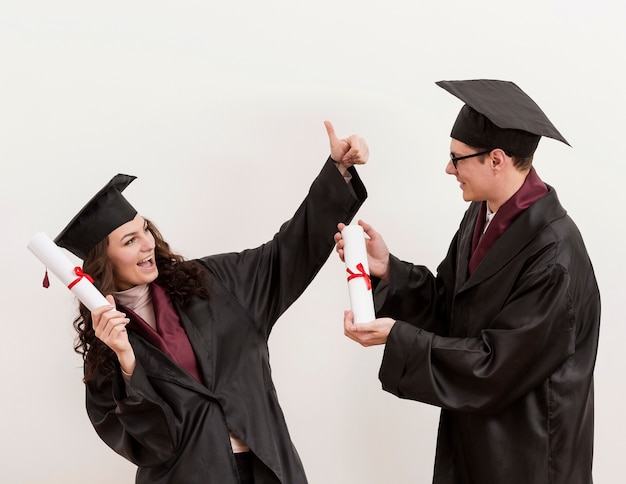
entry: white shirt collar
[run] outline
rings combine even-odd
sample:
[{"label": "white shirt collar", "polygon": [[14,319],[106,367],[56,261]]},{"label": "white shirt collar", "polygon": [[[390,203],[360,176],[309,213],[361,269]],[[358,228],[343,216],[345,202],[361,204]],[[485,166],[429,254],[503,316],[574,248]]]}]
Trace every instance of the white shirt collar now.
[{"label": "white shirt collar", "polygon": [[488,202],[484,202],[486,203],[486,217],[485,224],[483,230],[483,234],[484,234],[486,230],[494,216],[497,213],[490,210]]}]

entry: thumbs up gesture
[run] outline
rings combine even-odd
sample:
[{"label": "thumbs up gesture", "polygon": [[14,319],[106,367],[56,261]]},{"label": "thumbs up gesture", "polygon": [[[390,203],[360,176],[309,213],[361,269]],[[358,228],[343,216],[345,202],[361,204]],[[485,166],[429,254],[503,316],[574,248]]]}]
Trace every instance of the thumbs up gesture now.
[{"label": "thumbs up gesture", "polygon": [[328,134],[331,152],[331,158],[346,169],[354,165],[366,164],[369,156],[369,150],[367,144],[364,139],[356,135],[352,135],[347,138],[338,139],[333,126],[328,120],[324,122]]}]

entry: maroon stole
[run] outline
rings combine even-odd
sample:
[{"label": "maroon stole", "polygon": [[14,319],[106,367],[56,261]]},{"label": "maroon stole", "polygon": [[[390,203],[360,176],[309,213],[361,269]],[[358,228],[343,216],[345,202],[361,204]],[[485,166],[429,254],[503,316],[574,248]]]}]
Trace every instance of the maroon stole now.
[{"label": "maroon stole", "polygon": [[153,282],[150,286],[152,302],[156,321],[156,331],[133,311],[125,307],[123,309],[131,319],[132,329],[150,343],[155,346],[199,381],[203,382],[194,352],[187,335],[182,325],[169,296],[163,288]]},{"label": "maroon stole", "polygon": [[471,276],[494,243],[515,220],[521,213],[536,201],[544,196],[548,191],[546,185],[541,181],[534,168],[531,168],[523,184],[517,192],[499,208],[483,235],[483,230],[486,220],[486,208],[487,202],[482,202],[481,206],[474,230],[472,242],[472,254],[469,262],[468,269],[469,275]]}]

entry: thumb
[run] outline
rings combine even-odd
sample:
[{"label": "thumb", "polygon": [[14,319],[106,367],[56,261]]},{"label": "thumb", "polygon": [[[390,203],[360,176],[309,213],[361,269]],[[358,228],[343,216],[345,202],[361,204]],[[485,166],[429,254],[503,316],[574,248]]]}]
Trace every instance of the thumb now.
[{"label": "thumb", "polygon": [[334,128],[331,122],[329,121],[324,121],[324,124],[326,128],[329,139],[331,146],[332,146],[337,143],[338,139],[335,132]]},{"label": "thumb", "polygon": [[362,220],[359,220],[358,223],[363,229],[367,236],[371,238],[377,234],[377,233],[370,224],[369,224]]},{"label": "thumb", "polygon": [[351,310],[345,310],[344,313],[344,327],[346,330],[351,332],[358,331],[358,327],[355,325],[353,311]]},{"label": "thumb", "polygon": [[108,295],[105,297],[110,304],[115,308],[116,307],[114,297],[112,295]]}]

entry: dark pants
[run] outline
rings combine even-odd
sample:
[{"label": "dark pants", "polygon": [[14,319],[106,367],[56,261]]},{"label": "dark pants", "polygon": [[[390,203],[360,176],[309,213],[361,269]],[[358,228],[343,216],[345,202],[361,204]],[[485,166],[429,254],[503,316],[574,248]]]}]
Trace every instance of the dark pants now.
[{"label": "dark pants", "polygon": [[239,480],[240,484],[254,484],[253,466],[252,461],[253,458],[251,452],[243,452],[241,453],[235,453],[235,458],[239,475]]}]

